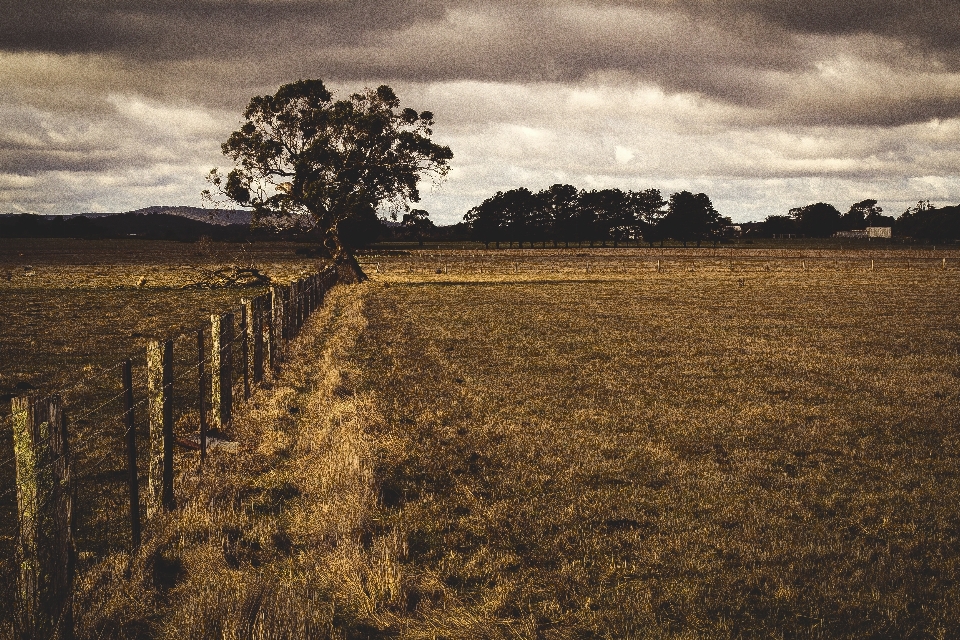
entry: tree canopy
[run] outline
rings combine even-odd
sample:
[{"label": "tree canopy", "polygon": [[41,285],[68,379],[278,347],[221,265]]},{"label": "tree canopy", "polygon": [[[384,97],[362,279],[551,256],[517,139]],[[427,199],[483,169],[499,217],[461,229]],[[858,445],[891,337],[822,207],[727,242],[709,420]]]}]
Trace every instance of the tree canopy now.
[{"label": "tree canopy", "polygon": [[799,232],[808,237],[829,237],[841,228],[841,214],[834,206],[823,202],[819,202],[807,206],[791,209],[789,213],[796,220]]},{"label": "tree canopy", "polygon": [[239,205],[252,208],[255,223],[272,223],[279,226],[298,226],[315,231],[336,262],[349,262],[359,275],[359,268],[352,254],[348,236],[341,233],[341,225],[354,217],[366,217],[385,205],[393,209],[393,215],[420,199],[418,183],[425,175],[440,179],[447,174],[453,151],[432,141],[433,113],[403,108],[393,90],[385,85],[350,95],[347,99],[335,100],[320,79],[283,84],[274,95],[253,97],[243,115],[245,121],[222,146],[222,152],[237,164],[226,176],[213,168],[208,179],[217,191]]},{"label": "tree canopy", "polygon": [[527,243],[552,241],[555,246],[572,242],[617,246],[628,241],[660,242],[669,237],[684,242],[720,241],[724,224],[730,224],[728,217],[722,219],[705,193],[694,194],[685,191],[671,195],[669,203],[664,200],[659,190],[625,191],[619,189],[579,190],[569,184],[556,184],[535,194],[523,187],[497,193],[471,209],[464,217],[475,239],[487,244],[507,242]]}]

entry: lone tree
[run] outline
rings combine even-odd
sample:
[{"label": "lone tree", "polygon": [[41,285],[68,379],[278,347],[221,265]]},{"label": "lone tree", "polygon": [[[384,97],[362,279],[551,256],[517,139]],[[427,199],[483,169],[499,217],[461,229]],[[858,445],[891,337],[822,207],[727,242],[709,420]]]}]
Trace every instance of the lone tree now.
[{"label": "lone tree", "polygon": [[386,205],[392,209],[393,218],[411,202],[419,202],[418,181],[428,175],[440,180],[447,174],[453,154],[449,148],[432,142],[433,113],[401,107],[393,89],[385,85],[335,101],[320,79],[283,84],[274,95],[253,97],[244,113],[245,122],[222,146],[222,152],[237,164],[225,177],[215,168],[207,178],[218,192],[241,206],[253,208],[254,224],[272,222],[278,226],[297,226],[315,231],[340,271],[361,280],[365,278],[340,227],[344,222]]}]

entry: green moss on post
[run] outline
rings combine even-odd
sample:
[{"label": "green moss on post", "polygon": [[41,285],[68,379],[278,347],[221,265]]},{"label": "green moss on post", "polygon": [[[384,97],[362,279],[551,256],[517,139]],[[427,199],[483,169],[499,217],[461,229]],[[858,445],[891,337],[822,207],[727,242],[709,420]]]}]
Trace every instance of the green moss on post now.
[{"label": "green moss on post", "polygon": [[172,410],[173,378],[172,373],[173,343],[171,339],[164,341],[151,341],[147,348],[147,360],[149,412],[150,464],[149,468],[147,513],[151,516],[161,510],[170,510],[174,508],[173,489],[173,425]]},{"label": "green moss on post", "polygon": [[59,395],[53,395],[44,402],[38,402],[32,397],[14,398],[12,403],[19,531],[17,550],[18,574],[16,630],[19,638],[72,638],[72,608],[70,600],[73,573],[72,504],[72,478],[66,429]]}]

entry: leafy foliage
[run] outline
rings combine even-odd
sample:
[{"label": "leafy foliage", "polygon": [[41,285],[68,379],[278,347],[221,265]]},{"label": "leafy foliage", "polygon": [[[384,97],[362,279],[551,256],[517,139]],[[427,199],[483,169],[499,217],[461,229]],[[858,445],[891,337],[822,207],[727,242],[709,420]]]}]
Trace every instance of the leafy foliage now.
[{"label": "leafy foliage", "polygon": [[841,228],[841,214],[834,206],[823,202],[818,202],[807,206],[791,209],[790,214],[797,222],[799,232],[808,237],[829,237]]},{"label": "leafy foliage", "polygon": [[433,113],[400,107],[399,99],[391,88],[385,85],[335,101],[321,80],[302,80],[281,86],[275,95],[253,97],[244,113],[245,122],[222,146],[223,152],[237,164],[225,177],[215,168],[207,178],[218,191],[241,206],[253,208],[255,222],[315,229],[334,258],[350,252],[339,227],[352,217],[366,216],[385,204],[395,212],[420,199],[418,181],[427,174],[440,179],[448,173],[452,150],[432,142]]},{"label": "leafy foliage", "polygon": [[475,239],[485,243],[518,242],[521,247],[526,243],[553,241],[554,245],[571,242],[619,246],[623,242],[643,240],[651,244],[669,238],[685,242],[719,241],[724,224],[729,224],[729,219],[721,217],[706,194],[694,194],[684,191],[672,195],[668,204],[656,188],[636,192],[617,189],[579,190],[568,184],[556,184],[535,194],[524,187],[497,193],[469,211],[463,218],[470,225]]},{"label": "leafy foliage", "polygon": [[900,235],[933,242],[944,242],[960,240],[960,206],[950,206],[939,208],[930,206],[929,202],[920,201],[916,206],[909,209],[896,221],[895,232]]}]

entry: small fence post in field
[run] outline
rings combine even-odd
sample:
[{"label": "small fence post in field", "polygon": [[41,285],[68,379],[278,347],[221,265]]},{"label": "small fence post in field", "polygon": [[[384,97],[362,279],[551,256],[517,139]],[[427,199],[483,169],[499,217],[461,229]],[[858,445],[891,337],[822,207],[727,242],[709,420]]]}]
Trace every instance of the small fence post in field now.
[{"label": "small fence post in field", "polygon": [[943,258],[942,261],[942,270],[945,270],[946,268],[946,258]]},{"label": "small fence post in field", "polygon": [[263,313],[266,299],[266,295],[261,295],[254,298],[251,304],[251,324],[250,329],[252,337],[253,347],[253,380],[254,384],[259,384],[262,382],[264,369],[264,330]]},{"label": "small fence post in field", "polygon": [[232,345],[234,337],[234,313],[227,313],[211,315],[212,333],[212,395],[212,410],[215,426],[223,432],[230,423],[232,416]]},{"label": "small fence post in field", "polygon": [[656,272],[659,273],[661,272],[661,264],[659,259],[658,258],[656,268]]},{"label": "small fence post in field", "polygon": [[197,375],[198,400],[199,416],[199,432],[200,460],[201,464],[205,461],[206,455],[206,441],[208,425],[206,407],[204,333],[202,328],[197,331],[197,354],[198,358]]},{"label": "small fence post in field", "polygon": [[158,341],[154,340],[147,345],[147,369],[149,421],[150,457],[148,484],[149,499],[147,505],[148,516],[152,516],[162,510],[170,510],[174,509],[173,488],[173,377],[172,372],[173,340]]},{"label": "small fence post in field", "polygon": [[245,401],[250,399],[250,361],[249,356],[250,330],[252,311],[252,303],[246,299],[242,299],[240,309],[240,319],[239,324],[241,355],[240,362],[243,384],[243,396]]},{"label": "small fence post in field", "polygon": [[72,530],[72,476],[66,428],[59,395],[54,395],[42,402],[30,396],[12,399],[13,428],[19,532],[16,551],[16,561],[19,567],[15,624],[16,635],[21,638],[70,638],[73,634],[72,607],[70,600],[74,564]]},{"label": "small fence post in field", "polygon": [[131,526],[131,540],[133,549],[139,548],[141,542],[140,504],[139,495],[139,481],[137,463],[137,447],[134,414],[134,402],[132,376],[132,361],[128,359],[123,363],[123,388],[124,422],[126,434],[128,477],[129,511]]},{"label": "small fence post in field", "polygon": [[873,271],[874,271],[874,261],[875,260],[871,259],[871,265],[870,270]]}]

